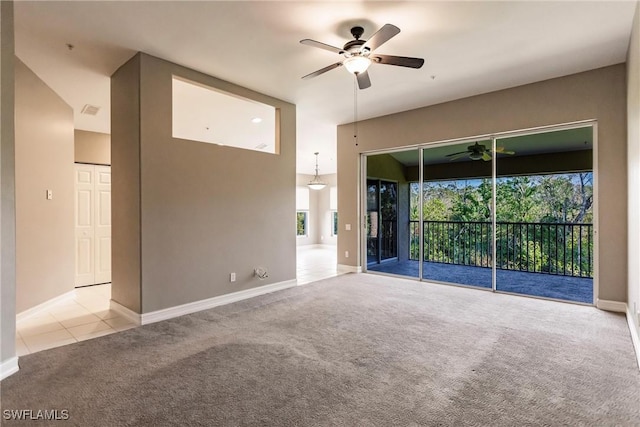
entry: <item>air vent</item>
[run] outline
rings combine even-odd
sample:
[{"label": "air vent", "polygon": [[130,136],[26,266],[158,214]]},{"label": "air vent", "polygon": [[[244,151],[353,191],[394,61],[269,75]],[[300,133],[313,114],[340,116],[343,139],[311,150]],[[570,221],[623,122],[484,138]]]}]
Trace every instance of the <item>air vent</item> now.
[{"label": "air vent", "polygon": [[88,104],[85,104],[81,111],[82,114],[96,116],[100,109],[100,107]]},{"label": "air vent", "polygon": [[258,145],[254,148],[261,150],[267,147],[267,144],[263,143],[262,143]]}]

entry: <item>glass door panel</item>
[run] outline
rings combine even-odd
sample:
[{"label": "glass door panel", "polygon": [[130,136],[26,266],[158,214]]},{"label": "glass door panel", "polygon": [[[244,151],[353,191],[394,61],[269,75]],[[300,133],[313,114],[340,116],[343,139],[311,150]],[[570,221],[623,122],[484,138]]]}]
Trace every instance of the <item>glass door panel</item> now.
[{"label": "glass door panel", "polygon": [[366,198],[367,202],[366,225],[366,234],[367,262],[369,264],[379,262],[379,209],[379,181],[375,180],[367,180],[367,191]]},{"label": "glass door panel", "polygon": [[419,244],[418,235],[411,233],[410,188],[412,181],[417,181],[419,164],[418,150],[408,150],[388,154],[370,155],[366,157],[367,180],[366,185],[366,242],[367,270],[377,272],[414,277],[419,278],[418,255],[415,251],[415,246]]},{"label": "glass door panel", "polygon": [[379,185],[380,213],[380,246],[380,261],[397,257],[397,229],[398,225],[397,220],[397,202],[398,204],[397,192],[398,184],[394,182],[380,181]]},{"label": "glass door panel", "polygon": [[506,138],[497,140],[496,221],[496,289],[500,291],[586,303],[593,303],[593,180],[592,161],[593,133],[591,127],[587,127]]},{"label": "glass door panel", "polygon": [[422,278],[427,280],[487,288],[492,288],[492,185],[491,140],[484,140],[423,149],[423,237],[424,247],[422,263]]},{"label": "glass door panel", "polygon": [[367,264],[379,264],[388,259],[397,258],[397,229],[398,225],[397,216],[397,206],[398,202],[397,191],[398,185],[397,183],[380,180],[367,179],[367,212],[366,216],[367,220],[366,234],[367,244]]}]

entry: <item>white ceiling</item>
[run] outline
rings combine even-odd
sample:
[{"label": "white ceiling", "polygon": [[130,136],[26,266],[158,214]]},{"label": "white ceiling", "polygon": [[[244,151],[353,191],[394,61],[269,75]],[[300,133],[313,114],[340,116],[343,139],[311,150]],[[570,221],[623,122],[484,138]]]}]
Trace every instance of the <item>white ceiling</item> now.
[{"label": "white ceiling", "polygon": [[[354,121],[353,78],[341,67],[305,82],[300,77],[341,59],[337,54],[299,44],[299,40],[309,38],[340,47],[351,38],[349,28],[357,24],[365,27],[364,40],[385,23],[397,25],[403,32],[378,49],[377,53],[426,58],[425,66],[419,70],[374,64],[369,71],[373,87],[358,92],[358,119],[369,118],[587,70],[625,61],[636,1],[551,1],[458,2],[454,1],[337,1],[315,2],[289,1],[110,2],[96,1],[40,2],[16,1],[15,6],[16,54],[75,110],[76,128],[109,133],[109,75],[139,50],[296,104],[298,121],[298,173],[314,173],[314,151],[319,151],[320,174],[336,172],[336,125]],[[85,103],[102,107],[96,117],[79,114]],[[70,51],[65,44],[75,45]]]}]

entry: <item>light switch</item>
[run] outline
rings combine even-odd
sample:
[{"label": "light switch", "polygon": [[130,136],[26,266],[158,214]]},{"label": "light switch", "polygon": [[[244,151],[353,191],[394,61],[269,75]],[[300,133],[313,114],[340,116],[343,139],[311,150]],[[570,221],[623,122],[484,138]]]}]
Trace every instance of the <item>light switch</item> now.
[{"label": "light switch", "polygon": [[345,230],[347,231],[351,231],[351,224],[345,224]]},{"label": "light switch", "polygon": [[48,200],[52,200],[53,197],[52,190],[46,190],[46,199]]}]

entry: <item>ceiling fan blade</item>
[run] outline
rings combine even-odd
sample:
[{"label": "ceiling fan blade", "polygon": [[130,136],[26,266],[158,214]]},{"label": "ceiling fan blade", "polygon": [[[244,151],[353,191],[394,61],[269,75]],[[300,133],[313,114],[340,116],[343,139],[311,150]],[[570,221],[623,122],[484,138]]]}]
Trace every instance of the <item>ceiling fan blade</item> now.
[{"label": "ceiling fan blade", "polygon": [[469,151],[466,150],[464,151],[459,152],[446,155],[445,157],[449,157],[456,156],[462,154],[469,154]]},{"label": "ceiling fan blade", "polygon": [[299,41],[301,42],[299,43],[306,45],[319,48],[340,54],[344,53],[344,49],[336,47],[323,43],[310,39],[304,39]]},{"label": "ceiling fan blade", "polygon": [[465,157],[467,157],[469,153],[469,152],[464,151],[466,152],[462,152],[448,155],[445,157],[449,157],[449,160],[453,161],[454,160]]},{"label": "ceiling fan blade", "polygon": [[382,64],[400,66],[418,69],[422,67],[424,63],[424,59],[420,58],[385,55],[375,54],[370,57],[374,62]]},{"label": "ceiling fan blade", "polygon": [[514,155],[515,153],[516,152],[512,151],[505,150],[505,147],[496,147],[495,152],[499,154],[503,154]]},{"label": "ceiling fan blade", "polygon": [[367,71],[365,70],[366,71],[357,74],[356,76],[358,84],[359,89],[365,89],[370,87],[371,86],[371,82]]},{"label": "ceiling fan blade", "polygon": [[400,32],[399,28],[391,24],[386,24],[375,33],[371,36],[361,48],[361,52],[364,52],[366,50],[373,51],[389,40]]},{"label": "ceiling fan blade", "polygon": [[484,151],[482,155],[482,159],[485,161],[490,161],[492,158],[491,154],[487,151]]},{"label": "ceiling fan blade", "polygon": [[338,67],[342,66],[342,62],[338,62],[330,65],[307,75],[303,76],[302,79],[306,79],[315,77]]}]

